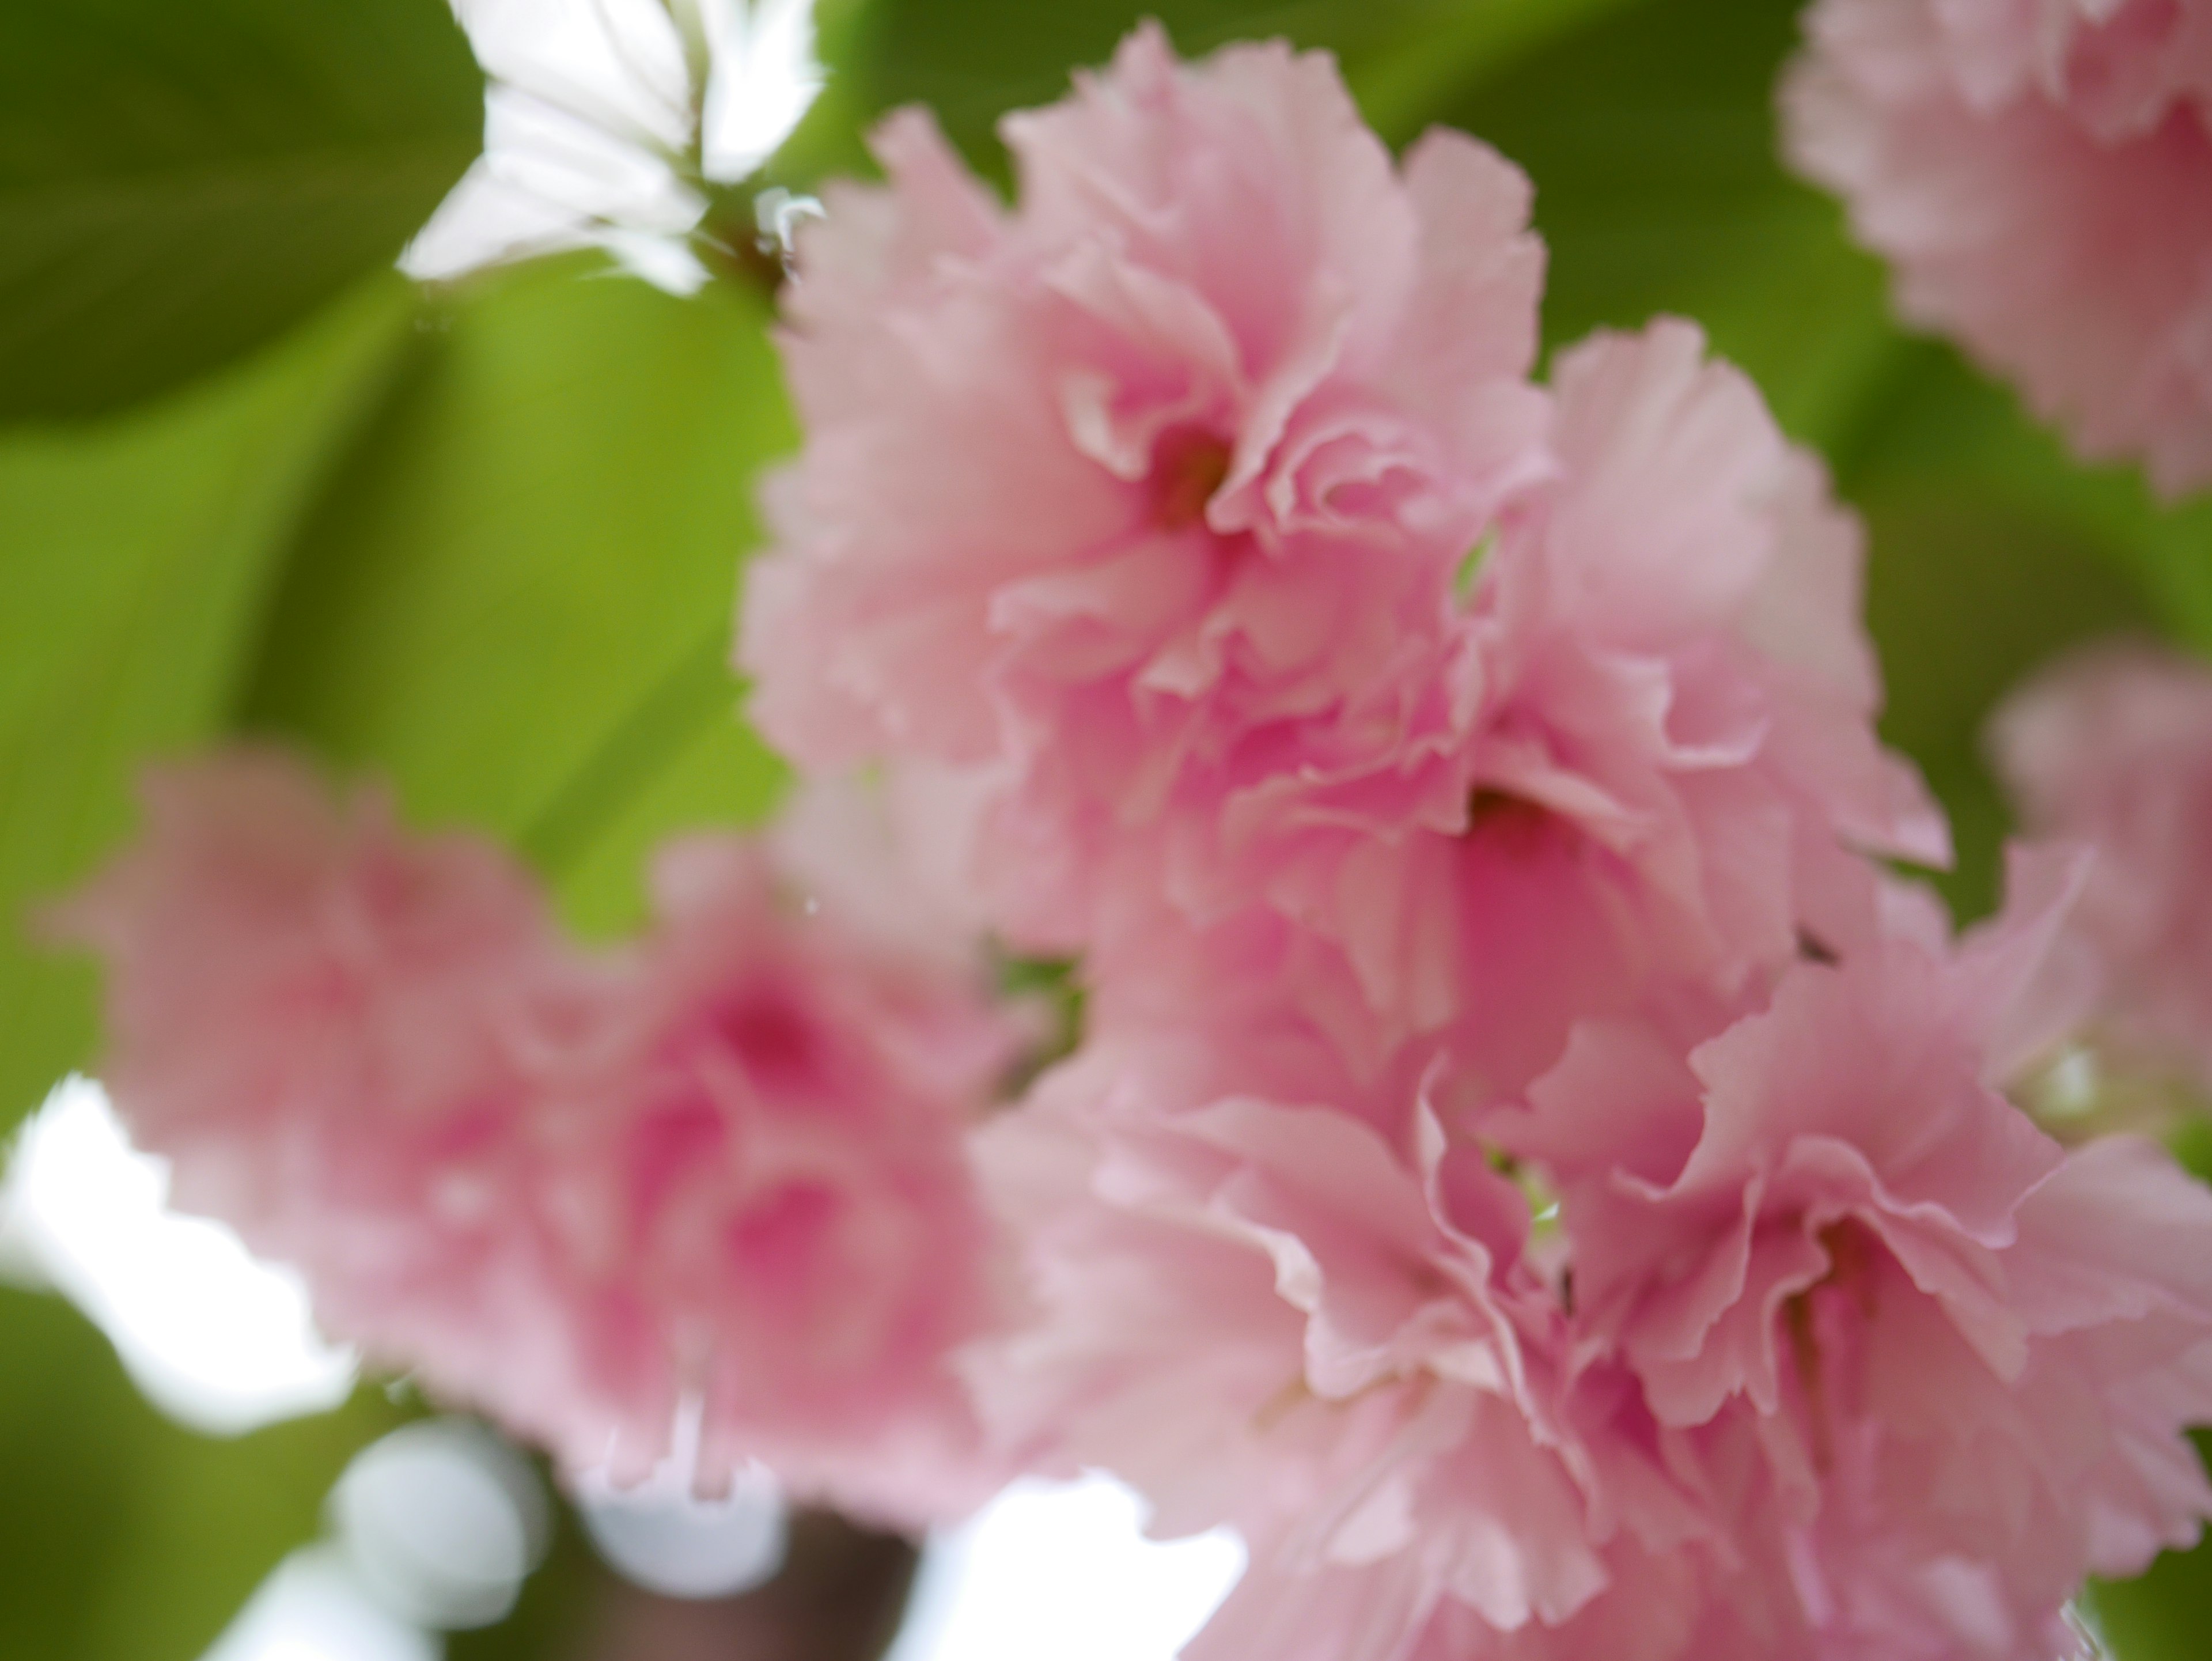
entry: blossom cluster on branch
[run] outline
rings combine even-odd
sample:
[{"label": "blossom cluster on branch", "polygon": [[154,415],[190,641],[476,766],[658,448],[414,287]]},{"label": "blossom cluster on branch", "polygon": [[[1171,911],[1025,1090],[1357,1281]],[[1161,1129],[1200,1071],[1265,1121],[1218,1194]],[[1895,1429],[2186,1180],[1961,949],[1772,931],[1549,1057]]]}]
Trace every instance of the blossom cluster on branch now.
[{"label": "blossom cluster on branch", "polygon": [[233,1221],[252,1248],[305,1271],[323,1323],[446,1399],[480,1409],[580,1469],[637,1481],[672,1451],[679,1414],[699,1414],[696,1481],[711,1491],[746,1459],[769,1460],[800,1494],[828,1494],[861,1515],[902,1521],[992,1491],[976,1425],[942,1357],[986,1325],[985,1216],[959,1141],[970,1114],[1022,1054],[1033,1024],[991,1001],[980,961],[921,951],[842,894],[781,885],[771,849],[727,836],[681,839],[655,859],[656,927],[629,948],[592,954],[562,938],[534,882],[495,845],[470,837],[409,837],[374,790],[338,805],[295,758],[250,749],[148,777],[149,836],[50,920],[56,932],[99,949],[111,966],[106,1085],[140,1143],[171,1159],[176,1203]]},{"label": "blossom cluster on branch", "polygon": [[[2086,667],[2014,709],[2002,743],[2039,829],[2091,842],[2138,826],[2161,857],[2126,868],[2057,847],[2015,852],[2007,911],[1964,936],[1887,862],[1943,863],[1947,828],[1914,772],[1878,742],[1879,674],[1859,618],[1860,528],[1750,385],[1679,320],[1583,342],[1534,377],[1543,265],[1523,176],[1482,144],[1440,131],[1397,160],[1364,127],[1328,58],[1262,45],[1185,65],[1148,27],[1062,104],[1006,122],[1018,194],[1002,205],[915,113],[879,131],[885,183],[836,187],[799,236],[781,340],[806,445],[768,487],[777,541],[748,571],[739,649],[759,727],[811,779],[781,837],[679,842],[659,860],[654,928],[631,946],[590,952],[562,939],[527,878],[485,843],[404,836],[374,794],[337,807],[295,763],[249,752],[153,776],[149,835],[56,918],[110,964],[110,1090],[139,1138],[176,1161],[179,1195],[305,1269],[330,1328],[586,1467],[641,1475],[696,1414],[703,1487],[757,1457],[809,1495],[902,1524],[958,1515],[1014,1472],[1108,1468],[1143,1490],[1164,1534],[1231,1525],[1250,1548],[1247,1576],[1188,1653],[1211,1661],[1938,1661],[2087,1654],[2067,1605],[2086,1573],[2132,1574],[2212,1515],[2188,1426],[2212,1420],[2212,1196],[2144,1140],[2058,1141],[2006,1094],[2089,1031],[2205,1049],[2197,929],[2143,889],[2185,884],[2212,759],[2212,705],[2193,672]],[[1016,954],[1073,958],[1085,1001],[1079,1043],[1050,1066],[1032,1012],[991,995],[984,937]],[[2147,711],[2125,754],[2087,736],[2099,698]],[[2196,794],[2146,806],[2181,746]]]}]

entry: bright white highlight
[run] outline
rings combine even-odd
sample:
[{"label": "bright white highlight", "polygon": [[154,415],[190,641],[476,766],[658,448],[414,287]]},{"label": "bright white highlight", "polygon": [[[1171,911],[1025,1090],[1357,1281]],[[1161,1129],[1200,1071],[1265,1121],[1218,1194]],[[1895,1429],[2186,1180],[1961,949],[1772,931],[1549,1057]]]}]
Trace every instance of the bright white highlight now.
[{"label": "bright white highlight", "polygon": [[453,0],[479,60],[489,75],[484,152],[404,255],[402,268],[422,279],[447,278],[498,261],[582,246],[605,248],[635,273],[672,292],[692,292],[708,278],[688,240],[707,209],[703,184],[736,184],[759,167],[797,125],[822,86],[810,0]]},{"label": "bright white highlight", "polygon": [[905,1626],[887,1661],[1170,1661],[1225,1597],[1245,1565],[1243,1547],[1224,1530],[1167,1543],[1147,1539],[1142,1533],[1144,1503],[1131,1489],[1096,1474],[1072,1485],[1018,1481],[963,1529],[930,1542]]},{"label": "bright white highlight", "polygon": [[103,1329],[142,1391],[172,1418],[211,1434],[237,1434],[274,1421],[335,1407],[350,1393],[356,1372],[351,1352],[328,1345],[315,1330],[305,1287],[295,1272],[254,1259],[228,1226],[168,1212],[167,1163],[133,1150],[98,1084],[74,1076],[57,1088],[21,1131],[0,1189],[0,1238],[16,1275],[59,1290]]},{"label": "bright white highlight", "polygon": [[325,1544],[296,1551],[270,1575],[202,1661],[438,1661],[443,1646],[438,1640],[386,1609],[337,1548]]},{"label": "bright white highlight", "polygon": [[700,1500],[683,1492],[586,1490],[577,1497],[585,1527],[604,1560],[629,1580],[661,1596],[690,1599],[726,1597],[748,1591],[771,1579],[783,1565],[787,1545],[787,1512],[779,1486],[766,1471],[753,1469],[741,1475],[726,1498]]},{"label": "bright white highlight", "polygon": [[666,1597],[690,1599],[735,1596],[770,1580],[782,1567],[787,1543],[787,1510],[780,1484],[770,1472],[755,1464],[742,1469],[724,1498],[702,1500],[692,1492],[703,1409],[695,1401],[684,1404],[674,1427],[672,1451],[645,1482],[621,1487],[597,1471],[585,1473],[574,1485],[577,1510],[601,1558],[635,1585]]},{"label": "bright white highlight", "polygon": [[480,1427],[462,1420],[438,1420],[411,1425],[385,1437],[355,1457],[331,1494],[328,1507],[331,1526],[358,1578],[385,1608],[416,1626],[453,1630],[491,1625],[511,1612],[526,1577],[543,1561],[552,1523],[547,1500],[532,1469],[512,1448]]},{"label": "bright white highlight", "polygon": [[492,1624],[511,1611],[523,1581],[541,1561],[549,1541],[551,1519],[546,1496],[527,1462],[490,1433],[465,1420],[438,1420],[410,1425],[356,1454],[331,1494],[327,1507],[333,1538],[292,1553],[263,1584],[202,1661],[439,1661],[444,1647],[438,1632]]}]

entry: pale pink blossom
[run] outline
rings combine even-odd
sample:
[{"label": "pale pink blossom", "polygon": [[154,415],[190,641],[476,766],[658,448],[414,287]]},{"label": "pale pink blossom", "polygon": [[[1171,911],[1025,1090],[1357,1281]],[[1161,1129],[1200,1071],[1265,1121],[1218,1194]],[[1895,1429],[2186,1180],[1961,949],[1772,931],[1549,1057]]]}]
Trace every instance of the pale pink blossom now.
[{"label": "pale pink blossom", "polygon": [[762,848],[730,837],[671,845],[655,867],[656,929],[622,952],[589,956],[559,938],[535,882],[485,841],[404,834],[375,791],[337,806],[303,766],[273,752],[242,751],[149,776],[148,834],[57,916],[58,930],[107,959],[109,1043],[102,1075],[136,1139],[173,1161],[178,1202],[228,1220],[256,1250],[301,1269],[328,1330],[555,1451],[568,1467],[639,1478],[671,1453],[680,1419],[696,1427],[694,1482],[711,1490],[746,1457],[770,1463],[797,1490],[901,1523],[957,1512],[981,1499],[1003,1473],[980,1462],[976,1428],[945,1356],[988,1318],[987,1235],[962,1139],[1019,1050],[1024,1031],[987,998],[975,963],[915,951],[823,900],[811,913],[784,891]]},{"label": "pale pink blossom", "polygon": [[143,784],[147,834],[84,892],[51,916],[53,928],[105,954],[111,965],[109,1086],[134,1098],[137,1127],[157,1138],[169,1123],[252,1134],[300,1122],[299,1105],[330,1110],[331,1129],[374,1110],[404,1128],[509,1075],[537,1015],[531,996],[568,980],[556,933],[536,883],[489,843],[466,836],[412,837],[397,824],[388,794],[368,788],[337,802],[303,766],[279,751],[248,748],[148,771]]},{"label": "pale pink blossom", "polygon": [[920,963],[933,961],[950,974],[973,973],[990,925],[968,868],[983,800],[975,778],[957,770],[907,761],[861,774],[818,774],[800,778],[764,832],[770,856],[781,878],[809,909],[825,911],[840,928],[867,937],[882,952]]},{"label": "pale pink blossom", "polygon": [[520,1133],[538,1067],[574,1037],[599,988],[587,967],[565,952],[534,882],[492,845],[469,837],[411,837],[397,826],[388,796],[366,788],[339,804],[301,764],[274,751],[243,750],[146,775],[146,834],[50,921],[58,935],[100,952],[108,968],[103,1080],[137,1142],[170,1159],[176,1203],[230,1221],[258,1251],[299,1264],[317,1288],[319,1314],[335,1334],[446,1355],[449,1382],[470,1396],[512,1364],[504,1352],[538,1325],[559,1320],[549,1259],[523,1193],[532,1153]]},{"label": "pale pink blossom", "polygon": [[1494,154],[1459,134],[1431,133],[1398,167],[1358,116],[1328,59],[1273,46],[1234,47],[1188,67],[1149,25],[1060,105],[1007,119],[1020,194],[1008,211],[963,172],[924,114],[896,115],[876,137],[889,185],[831,188],[826,219],[801,230],[781,344],[808,447],[769,493],[781,543],[749,569],[741,649],[762,730],[811,770],[894,752],[976,770],[990,794],[975,873],[1007,934],[1030,949],[1079,946],[1123,891],[1112,871],[1157,887],[1162,837],[1207,839],[1227,804],[1257,780],[1391,764],[1408,723],[1433,718],[1458,567],[1504,493],[1542,468],[1543,399],[1529,384],[1542,250],[1526,228],[1528,181]]},{"label": "pale pink blossom", "polygon": [[[605,1376],[622,1383],[605,1456],[621,1465],[662,1454],[661,1431],[681,1402],[698,1403],[700,1480],[711,1484],[748,1457],[763,1460],[797,1490],[890,1522],[957,1514],[981,1501],[1009,1472],[982,1461],[976,1428],[947,1356],[992,1319],[988,1230],[963,1152],[966,1129],[1018,1057],[1024,1031],[989,1004],[975,976],[951,975],[932,957],[887,952],[865,932],[792,907],[760,849],[732,837],[701,837],[668,845],[654,864],[657,927],[635,951],[586,1063],[554,1079],[541,1115],[564,1152],[549,1200],[593,1312]],[[594,1433],[587,1421],[562,1438],[573,1448]]]},{"label": "pale pink blossom", "polygon": [[2154,1069],[2176,1068],[2212,1087],[2212,671],[2199,662],[2148,645],[2123,642],[2094,647],[2062,660],[2009,697],[1990,724],[1991,753],[2029,831],[2088,845],[2095,855],[2081,900],[2070,919],[2070,943],[2094,985],[2092,1034],[2119,1060]]},{"label": "pale pink blossom", "polygon": [[1940,956],[1911,938],[1790,970],[1765,1008],[1683,1057],[1631,1025],[1581,1027],[1562,1063],[1486,1129],[1559,1193],[1577,1326],[1630,1367],[1662,1427],[1709,1430],[1749,1414],[1760,1476],[1731,1520],[1747,1562],[1765,1553],[1791,1592],[1771,1613],[1802,1634],[1777,1652],[1825,1658],[1962,1655],[2042,1661],[2064,1636],[2062,1608],[2085,1573],[2135,1574],[2161,1548],[2191,1543],[2212,1500],[2185,1427],[2212,1417],[2212,1198],[2149,1144],[2111,1138],[2068,1154],[1995,1088],[2043,1040],[2020,1022],[2069,896],[2068,867],[2049,860],[2015,867],[2027,903]]},{"label": "pale pink blossom", "polygon": [[1808,15],[1809,50],[1784,86],[1788,148],[1800,169],[1845,198],[1857,237],[1894,265],[1899,307],[1911,322],[1952,335],[1987,365],[2014,380],[2038,411],[2062,424],[2085,456],[2141,459],[2164,492],[2192,490],[2212,478],[2212,9],[2203,0],[1820,0]]},{"label": "pale pink blossom", "polygon": [[[1698,1546],[1711,1531],[1702,1498],[1673,1476],[1661,1432],[1631,1392],[1566,1391],[1570,1336],[1542,1266],[1529,1256],[1529,1208],[1519,1190],[1422,1114],[1409,1158],[1334,1102],[1291,1095],[1275,1101],[1220,1090],[1217,1057],[1133,1037],[1090,1045],[980,1138],[988,1189],[1022,1246],[1030,1317],[970,1356],[970,1370],[997,1434],[1073,1467],[1103,1465],[1137,1485],[1154,1505],[1153,1530],[1168,1536],[1228,1523],[1246,1537],[1251,1564],[1237,1590],[1185,1653],[1194,1661],[1266,1656],[1283,1661],[1378,1661],[1404,1656],[1425,1630],[1462,1630],[1454,1654],[1580,1655],[1561,1634],[1625,1575],[1656,1630],[1699,1594]],[[1628,1647],[1630,1661],[1672,1652]]]},{"label": "pale pink blossom", "polygon": [[[1858,617],[1861,541],[1857,522],[1832,502],[1819,464],[1784,439],[1750,382],[1707,359],[1693,326],[1663,320],[1638,336],[1600,336],[1565,354],[1555,372],[1554,473],[1510,502],[1476,574],[1438,700],[1455,712],[1403,743],[1387,766],[1274,777],[1229,804],[1226,822],[1245,855],[1234,877],[1340,954],[1341,969],[1315,983],[1310,946],[1297,946],[1296,996],[1352,979],[1382,1025],[1383,1047],[1423,1032],[1443,1034],[1458,1063],[1495,1090],[1512,1090],[1552,1063],[1577,1020],[1665,1007],[1680,1030],[1714,1026],[1802,951],[1835,956],[1875,932],[1880,895],[1865,852],[1942,864],[1949,854],[1944,822],[1909,768],[1881,750],[1872,730],[1881,686]],[[1164,951],[1139,928],[1127,944],[1109,940],[1100,977],[1143,974]]]},{"label": "pale pink blossom", "polygon": [[1018,946],[1089,952],[1095,987],[1144,980],[1224,928],[1245,956],[1279,917],[1284,984],[1273,991],[1376,1068],[1411,1041],[1447,1042],[1470,1078],[1509,1090],[1551,1063],[1574,1019],[1662,1001],[1725,1009],[1805,946],[1838,952],[1869,927],[1869,852],[1942,861],[1941,817],[1872,735],[1879,681],[1858,621],[1858,531],[1741,375],[1708,362],[1690,325],[1593,342],[1565,358],[1550,400],[1526,383],[1540,256],[1523,229],[1526,184],[1500,160],[1449,134],[1431,137],[1396,175],[1322,61],[1255,47],[1184,69],[1148,29],[1064,106],[1009,123],[1023,192],[1011,214],[983,197],[917,119],[885,131],[889,188],[843,192],[805,237],[784,343],[809,447],[777,491],[785,545],[751,569],[744,631],[759,721],[810,768],[884,752],[965,770],[982,800],[968,868]]}]

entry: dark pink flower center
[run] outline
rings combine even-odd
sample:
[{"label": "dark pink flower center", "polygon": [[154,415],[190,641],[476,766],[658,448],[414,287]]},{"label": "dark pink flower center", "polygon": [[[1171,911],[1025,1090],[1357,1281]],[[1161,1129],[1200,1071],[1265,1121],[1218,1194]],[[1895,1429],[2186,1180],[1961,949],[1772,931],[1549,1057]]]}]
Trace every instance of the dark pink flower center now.
[{"label": "dark pink flower center", "polygon": [[1207,505],[1229,474],[1232,449],[1225,440],[1200,428],[1176,427],[1164,432],[1155,447],[1151,479],[1155,522],[1170,532],[1186,529],[1203,522]]},{"label": "dark pink flower center", "polygon": [[1820,1350],[1815,1298],[1827,1292],[1843,1292],[1855,1299],[1863,1316],[1871,1319],[1875,1293],[1875,1265],[1877,1246],[1863,1225],[1847,1218],[1820,1231],[1818,1240],[1830,1259],[1830,1269],[1819,1283],[1791,1297],[1784,1306],[1784,1319],[1793,1361],[1806,1402],[1816,1469],[1825,1474],[1832,1468],[1834,1443]]},{"label": "dark pink flower center", "polygon": [[795,1086],[817,1072],[817,1034],[805,1016],[781,999],[768,996],[743,998],[723,1011],[717,1024],[720,1035],[751,1077],[762,1085]]},{"label": "dark pink flower center", "polygon": [[838,1194],[821,1182],[799,1179],[784,1182],[764,1195],[728,1226],[726,1238],[733,1262],[751,1292],[769,1307],[785,1317],[797,1317],[828,1293],[823,1276],[834,1268],[829,1256],[842,1208]]},{"label": "dark pink flower center", "polygon": [[1545,836],[1553,818],[1547,808],[1522,796],[1486,785],[1476,786],[1468,800],[1468,835],[1486,837],[1510,849],[1532,851]]}]

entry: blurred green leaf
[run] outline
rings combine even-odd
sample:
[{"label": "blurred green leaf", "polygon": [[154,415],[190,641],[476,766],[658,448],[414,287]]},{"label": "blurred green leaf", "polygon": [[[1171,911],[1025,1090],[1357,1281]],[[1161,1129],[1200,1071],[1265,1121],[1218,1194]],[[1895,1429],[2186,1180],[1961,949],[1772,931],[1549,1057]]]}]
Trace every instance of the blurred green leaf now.
[{"label": "blurred green leaf", "polygon": [[864,140],[865,129],[879,107],[875,104],[865,60],[877,26],[878,0],[815,0],[816,55],[824,71],[823,86],[799,124],[766,165],[763,178],[769,182],[802,190],[812,189],[824,176],[868,172],[870,164]]},{"label": "blurred green leaf", "polygon": [[1437,8],[1434,14],[1362,41],[1343,58],[1346,76],[1369,123],[1390,143],[1401,146],[1437,121],[1473,87],[1489,82],[1548,45],[1568,39],[1611,15],[1648,2],[1644,0],[1478,0],[1453,8]]},{"label": "blurred green leaf", "polygon": [[2057,654],[2086,639],[2118,632],[2157,633],[2203,648],[2212,642],[2212,566],[2204,560],[2208,508],[2163,508],[2133,471],[2084,469],[2067,458],[2056,437],[2028,417],[2009,393],[1973,372],[1947,348],[1915,344],[1843,460],[1842,483],[1866,512],[1871,538],[1869,619],[1882,647],[1893,697],[1886,733],[1921,763],[1952,812],[1960,861],[1942,885],[1961,917],[1985,913],[1996,901],[2000,844],[2011,823],[1981,751],[1987,712],[1999,699]]},{"label": "blurred green leaf", "polygon": [[373,269],[389,265],[480,149],[483,79],[444,0],[13,0],[0,8],[0,420],[93,413],[155,392],[246,351],[297,322]]},{"label": "blurred green leaf", "polygon": [[[2212,1540],[2189,1551],[2162,1553],[2147,1573],[2130,1582],[2094,1582],[2087,1602],[2096,1625],[2118,1661],[2200,1661],[2206,1652],[2208,1634],[2212,1634]],[[2200,1457],[2212,1451],[2212,1434],[2199,1431],[2196,1437]]]},{"label": "blurred green leaf", "polygon": [[1982,742],[1989,713],[2004,695],[2057,653],[2087,637],[2152,627],[2151,606],[2139,586],[2063,526],[2023,511],[2020,503],[1952,479],[1885,479],[1862,500],[1870,533],[1868,620],[1882,649],[1889,696],[1883,736],[1917,762],[1951,817],[1956,857],[1952,871],[1936,874],[1935,882],[1961,922],[1991,912],[2001,897],[2001,845],[2011,829],[2011,817],[1986,763]]},{"label": "blurred green leaf", "polygon": [[[541,837],[540,845],[564,850],[565,856],[546,861],[558,870],[556,891],[570,923],[590,934],[611,934],[635,928],[643,916],[641,880],[653,849],[667,837],[684,831],[752,825],[767,818],[787,784],[788,767],[733,713],[739,692],[723,666],[727,642],[717,637],[694,662],[677,671],[655,699],[638,707],[632,720],[650,739],[632,747],[618,734],[605,751],[629,772],[626,789],[610,788],[591,774],[580,776],[578,799],[593,802],[590,837]],[[680,709],[683,719],[662,721],[658,711]]]},{"label": "blurred green leaf", "polygon": [[1796,0],[1718,0],[1689,28],[1679,9],[1648,3],[1610,11],[1510,68],[1467,84],[1437,113],[1495,145],[1530,173],[1536,188],[1535,222],[1551,250],[1544,326],[1552,344],[1572,342],[1596,327],[1637,328],[1661,312],[1688,315],[1705,326],[1716,351],[1742,365],[1760,382],[1786,429],[1809,442],[1832,446],[1847,435],[1902,344],[1888,319],[1881,268],[1847,244],[1837,208],[1786,174],[1777,153],[1773,87],[1797,35]]},{"label": "blurred green leaf", "polygon": [[[413,371],[307,524],[270,620],[246,709],[247,724],[303,738],[342,764],[391,775],[418,818],[472,823],[516,840],[556,874],[580,859],[701,733],[736,721],[737,689],[725,672],[738,564],[756,538],[753,499],[759,465],[793,441],[759,301],[728,286],[681,301],[630,280],[579,280],[589,264],[563,260],[519,270],[452,295]],[[592,915],[612,922],[629,911],[600,885]]]},{"label": "blurred green leaf", "polygon": [[833,65],[832,92],[868,115],[916,100],[931,104],[952,140],[985,172],[1003,178],[1006,167],[993,128],[1004,111],[1048,103],[1066,93],[1073,70],[1104,63],[1120,39],[1146,17],[1159,19],[1183,54],[1194,56],[1233,40],[1279,37],[1337,53],[1372,123],[1394,143],[1413,137],[1457,88],[1601,15],[1640,0],[1065,0],[1043,6],[1027,0],[877,0],[850,38],[849,58]]},{"label": "blurred green leaf", "polygon": [[396,277],[383,278],[273,354],[162,406],[64,433],[21,433],[0,443],[0,575],[9,597],[0,659],[0,1127],[33,1107],[64,1070],[86,1060],[93,1035],[88,972],[30,950],[21,934],[26,906],[78,878],[98,850],[131,823],[128,779],[143,756],[201,741],[227,722],[273,573],[315,488],[386,387],[410,341],[411,290]]},{"label": "blurred green leaf", "polygon": [[2083,466],[2068,453],[2057,436],[2027,414],[2010,392],[1975,372],[1947,350],[1918,344],[1864,424],[1850,452],[1839,459],[1847,488],[1872,491],[1893,480],[1913,479],[1920,487],[2004,501],[2053,534],[2069,538],[2141,592],[2149,621],[2199,651],[2212,652],[2212,496],[2175,505],[2159,502],[2136,468]]},{"label": "blurred green leaf", "polygon": [[203,1652],[283,1554],[316,1535],[326,1492],[353,1451],[406,1416],[376,1390],[365,1390],[337,1412],[288,1422],[234,1440],[210,1439],[175,1426],[145,1402],[100,1333],[61,1299],[0,1287],[0,1654],[45,1661],[186,1661]]},{"label": "blurred green leaf", "polygon": [[1463,0],[1169,0],[1152,5],[1136,0],[1085,0],[1045,5],[1027,0],[878,0],[863,70],[877,109],[919,100],[931,105],[951,139],[981,166],[995,165],[994,122],[1005,110],[1048,103],[1066,92],[1072,70],[1104,63],[1119,40],[1145,17],[1158,17],[1182,52],[1192,56],[1231,40],[1286,36],[1304,46],[1332,47],[1341,54],[1416,29],[1433,29],[1464,9]]}]

